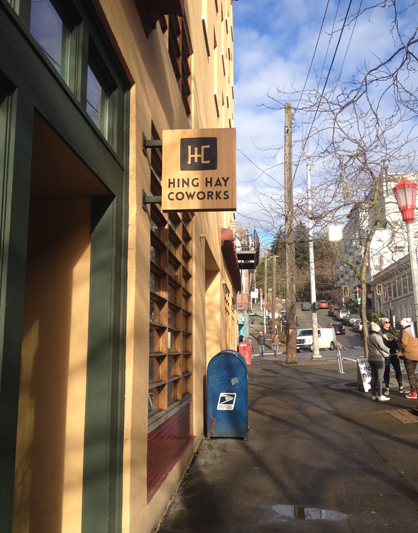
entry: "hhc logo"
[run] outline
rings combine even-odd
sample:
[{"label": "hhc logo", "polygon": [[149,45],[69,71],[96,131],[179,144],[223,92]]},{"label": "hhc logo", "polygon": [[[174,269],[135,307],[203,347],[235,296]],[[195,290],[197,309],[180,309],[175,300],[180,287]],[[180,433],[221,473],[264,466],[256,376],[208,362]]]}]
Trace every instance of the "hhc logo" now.
[{"label": "hhc logo", "polygon": [[189,138],[181,139],[180,162],[180,171],[211,170],[217,169],[217,137],[207,137],[205,138]]}]

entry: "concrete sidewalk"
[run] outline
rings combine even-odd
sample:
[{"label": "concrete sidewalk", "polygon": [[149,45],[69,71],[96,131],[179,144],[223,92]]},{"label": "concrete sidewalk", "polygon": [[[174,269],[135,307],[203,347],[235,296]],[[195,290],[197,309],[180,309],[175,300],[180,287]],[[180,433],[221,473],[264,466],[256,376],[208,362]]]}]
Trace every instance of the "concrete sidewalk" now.
[{"label": "concrete sidewalk", "polygon": [[192,464],[159,529],[159,533],[246,533],[297,532],[411,533],[418,530],[418,417],[404,417],[418,403],[393,391],[390,402],[371,401],[371,395],[356,390],[356,367],[352,362],[344,365],[345,374],[341,375],[335,362],[286,365],[276,360],[255,361],[249,368],[249,441],[234,439],[204,439]]}]

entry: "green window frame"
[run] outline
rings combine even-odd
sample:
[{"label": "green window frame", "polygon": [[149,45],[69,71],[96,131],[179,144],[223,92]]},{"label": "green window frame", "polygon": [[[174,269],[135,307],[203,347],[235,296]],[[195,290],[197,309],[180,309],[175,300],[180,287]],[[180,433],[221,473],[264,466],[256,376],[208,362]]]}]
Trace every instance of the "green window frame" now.
[{"label": "green window frame", "polygon": [[[96,43],[98,36],[89,32],[89,28],[83,21],[83,8],[79,7],[79,2],[70,0],[45,0],[41,2],[34,0],[8,0],[33,39],[39,51],[69,88],[82,107],[93,124],[120,158],[123,152],[123,123],[124,105],[123,92],[120,78],[109,65],[108,61],[101,53]],[[55,47],[61,51],[52,53],[48,46],[49,37],[44,28],[40,29],[35,25],[36,11],[42,5],[47,6],[45,13],[49,13],[52,20],[59,25],[58,20],[62,25],[61,30],[51,27],[51,37]],[[92,92],[96,89],[98,93],[96,102],[92,102]]]},{"label": "green window frame", "polygon": [[119,122],[117,118],[121,116],[123,105],[122,94],[116,82],[91,37],[89,43],[89,50],[87,66],[86,101],[86,111],[95,125],[103,135],[115,151],[118,151],[119,133]]}]

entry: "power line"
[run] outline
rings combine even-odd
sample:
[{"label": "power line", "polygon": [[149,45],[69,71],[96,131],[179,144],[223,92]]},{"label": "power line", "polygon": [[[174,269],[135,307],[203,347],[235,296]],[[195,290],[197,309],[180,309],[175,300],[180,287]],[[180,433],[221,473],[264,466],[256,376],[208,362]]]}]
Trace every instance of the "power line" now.
[{"label": "power line", "polygon": [[329,50],[334,32],[334,29],[339,9],[340,5],[340,0],[339,0],[337,6],[334,18],[333,23],[328,42],[328,44],[326,52],[322,66],[320,75],[319,79],[321,79],[325,66],[328,55]]},{"label": "power line", "polygon": [[341,77],[343,68],[345,63],[345,62],[352,39],[356,26],[360,12],[363,2],[363,0],[361,0],[357,13],[355,17],[355,21],[350,37],[342,63],[340,71],[339,78]]},{"label": "power line", "polygon": [[[348,16],[350,8],[351,8],[352,0],[350,0],[346,13],[343,24],[341,29],[340,34],[333,56],[324,85],[322,91],[319,101],[321,101],[324,95],[325,91],[331,72],[336,56],[341,40]],[[308,140],[318,113],[318,105],[313,119],[312,120],[308,134],[306,137],[302,147],[301,154],[303,153],[306,145],[307,140]],[[294,179],[300,163],[300,155],[298,163],[296,167],[293,175],[293,179]]]},{"label": "power line", "polygon": [[329,5],[329,0],[327,2],[327,3],[325,11],[323,17],[317,40],[312,58],[310,64],[307,75],[305,80],[300,99],[299,100],[297,108],[298,106],[299,108],[300,101],[302,97],[303,92],[305,89],[310,73],[314,60],[319,42],[322,31],[327,13]]}]

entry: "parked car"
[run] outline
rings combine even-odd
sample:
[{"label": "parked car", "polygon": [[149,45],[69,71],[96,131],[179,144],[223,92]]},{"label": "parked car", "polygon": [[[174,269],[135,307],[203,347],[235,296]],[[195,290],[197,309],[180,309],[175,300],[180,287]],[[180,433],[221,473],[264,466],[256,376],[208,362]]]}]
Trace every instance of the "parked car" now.
[{"label": "parked car", "polygon": [[[335,350],[336,344],[336,334],[334,328],[318,328],[318,338],[319,348],[328,348],[331,350]],[[300,349],[307,348],[312,352],[313,350],[313,329],[301,329],[297,335],[297,348],[298,352]]]},{"label": "parked car", "polygon": [[[362,333],[363,328],[363,324],[361,320],[358,320],[353,327],[353,330],[359,333]],[[367,321],[367,325],[366,327],[370,328],[370,323],[371,322]]]},{"label": "parked car", "polygon": [[[359,332],[361,336],[362,335],[363,337],[363,333],[364,329],[362,325],[361,328]],[[371,329],[370,328],[371,323],[368,320],[367,322],[367,329]]]},{"label": "parked car", "polygon": [[340,309],[335,313],[334,317],[341,321],[345,316],[349,315],[349,311],[346,309]]},{"label": "parked car", "polygon": [[343,322],[344,323],[349,326],[353,326],[354,322],[361,320],[360,315],[356,314],[351,314],[346,317],[344,317]]},{"label": "parked car", "polygon": [[325,300],[320,300],[319,303],[319,308],[322,309],[328,309],[329,307],[329,305],[327,301]]},{"label": "parked car", "polygon": [[341,308],[337,307],[333,306],[334,307],[329,308],[328,315],[332,317],[334,317],[336,312]]},{"label": "parked car", "polygon": [[345,327],[342,323],[338,322],[332,322],[328,324],[329,329],[330,327],[334,328],[336,335],[345,335]]},{"label": "parked car", "polygon": [[342,319],[342,323],[346,325],[348,325],[348,321],[351,315],[350,312],[349,314],[344,316]]},{"label": "parked car", "polygon": [[353,331],[358,332],[359,332],[359,329],[358,329],[361,323],[361,319],[360,319],[353,321]]}]

